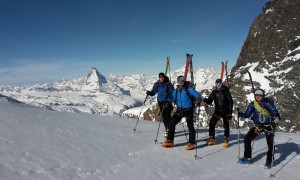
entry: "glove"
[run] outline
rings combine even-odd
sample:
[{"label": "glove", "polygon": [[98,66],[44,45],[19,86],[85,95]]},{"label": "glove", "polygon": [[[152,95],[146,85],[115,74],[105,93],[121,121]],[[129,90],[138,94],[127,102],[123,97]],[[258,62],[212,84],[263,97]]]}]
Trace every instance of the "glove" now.
[{"label": "glove", "polygon": [[201,99],[201,98],[197,99],[196,98],[195,105],[196,107],[200,107]]},{"label": "glove", "polygon": [[227,114],[227,119],[232,119],[232,114]]},{"label": "glove", "polygon": [[262,127],[256,127],[255,129],[255,133],[258,134],[260,134],[262,129],[260,128]]},{"label": "glove", "polygon": [[208,99],[206,98],[205,97],[203,101],[206,103],[208,102]]},{"label": "glove", "polygon": [[149,92],[148,90],[146,93],[147,96],[151,94],[150,90]]},{"label": "glove", "polygon": [[275,117],[273,121],[275,124],[279,124],[277,123],[281,120],[280,119],[279,117]]},{"label": "glove", "polygon": [[200,103],[202,103],[200,101],[196,101],[195,104],[196,107],[200,107]]},{"label": "glove", "polygon": [[238,116],[241,117],[242,113],[243,112],[238,112]]}]

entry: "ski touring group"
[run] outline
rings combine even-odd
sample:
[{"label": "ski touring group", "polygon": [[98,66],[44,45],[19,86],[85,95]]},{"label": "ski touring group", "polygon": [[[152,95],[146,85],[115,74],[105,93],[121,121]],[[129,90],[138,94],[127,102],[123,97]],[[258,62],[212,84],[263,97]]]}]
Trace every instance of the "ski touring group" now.
[{"label": "ski touring group", "polygon": [[[194,112],[198,107],[197,116],[199,118],[200,104],[202,101],[210,106],[213,102],[215,109],[209,121],[209,137],[206,142],[207,147],[208,146],[216,145],[215,132],[216,123],[221,119],[223,120],[224,132],[223,148],[229,147],[230,131],[230,120],[232,119],[233,109],[233,102],[228,83],[227,68],[227,63],[222,62],[221,77],[215,81],[215,85],[211,93],[207,98],[203,98],[200,93],[195,90],[195,86],[193,72],[193,66],[192,59],[193,55],[187,54],[186,57],[186,64],[184,74],[177,77],[177,85],[175,89],[167,74],[168,70],[170,74],[170,61],[168,56],[167,60],[165,73],[161,72],[158,76],[159,80],[153,84],[152,90],[146,92],[145,102],[148,96],[155,96],[157,93],[157,104],[159,108],[159,114],[164,125],[165,131],[164,136],[165,140],[162,144],[162,147],[166,148],[170,148],[174,146],[174,137],[176,125],[185,117],[189,133],[189,137],[187,140],[186,150],[196,150],[195,159],[197,156],[197,150],[196,131],[194,125]],[[251,142],[258,136],[264,132],[266,138],[268,147],[265,168],[268,169],[272,168],[273,164],[275,149],[274,139],[275,129],[280,119],[280,115],[273,101],[273,100],[267,98],[263,89],[260,88],[254,89],[251,75],[249,71],[247,71],[250,77],[254,96],[254,100],[248,106],[245,112],[240,112],[237,107],[238,123],[239,125],[239,117],[253,119],[254,125],[244,137],[244,156],[238,160],[240,164],[251,164],[252,152]],[[188,71],[190,74],[190,81],[187,81]],[[226,77],[225,83],[222,81],[224,73]],[[160,122],[159,125],[155,142],[157,142],[157,137],[160,126]],[[138,119],[134,131],[136,130],[137,125],[139,118]],[[238,124],[236,128],[240,128]],[[173,108],[175,110],[172,114]]]}]

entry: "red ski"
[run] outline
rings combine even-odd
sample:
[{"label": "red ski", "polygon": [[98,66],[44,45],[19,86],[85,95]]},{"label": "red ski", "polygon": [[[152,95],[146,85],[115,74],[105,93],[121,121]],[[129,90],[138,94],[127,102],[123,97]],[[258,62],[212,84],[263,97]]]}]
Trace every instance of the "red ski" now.
[{"label": "red ski", "polygon": [[223,61],[221,62],[222,64],[222,66],[220,79],[223,81],[224,70],[225,66]]},{"label": "red ski", "polygon": [[184,75],[184,80],[188,79],[187,78],[187,75],[189,70],[190,60],[190,55],[188,54],[186,54],[186,63]]}]

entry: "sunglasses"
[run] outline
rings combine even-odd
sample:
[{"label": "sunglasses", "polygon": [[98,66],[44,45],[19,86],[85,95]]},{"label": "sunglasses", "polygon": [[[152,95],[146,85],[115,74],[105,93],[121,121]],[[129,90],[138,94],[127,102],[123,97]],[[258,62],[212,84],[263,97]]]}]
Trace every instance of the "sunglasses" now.
[{"label": "sunglasses", "polygon": [[262,96],[261,94],[255,94],[255,96],[263,97]]}]

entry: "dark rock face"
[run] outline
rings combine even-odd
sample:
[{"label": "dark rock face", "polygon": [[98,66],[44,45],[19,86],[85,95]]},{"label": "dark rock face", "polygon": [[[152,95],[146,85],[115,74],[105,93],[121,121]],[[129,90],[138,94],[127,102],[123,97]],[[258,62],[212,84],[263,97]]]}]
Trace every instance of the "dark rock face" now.
[{"label": "dark rock face", "polygon": [[261,84],[262,80],[257,77],[252,77],[254,82],[254,87],[269,87],[269,94],[275,97],[276,103],[282,117],[280,127],[281,131],[300,132],[300,95],[299,91],[300,87],[300,28],[300,0],[274,0],[265,4],[260,15],[254,21],[251,27],[247,38],[243,46],[237,61],[230,74],[230,84],[232,84],[231,90],[235,100],[235,104],[244,110],[250,102],[246,102],[245,97],[252,92],[251,88],[244,89],[247,86],[251,86],[249,79],[246,73],[246,69],[252,68],[253,72],[259,73],[266,79],[269,84]]}]

